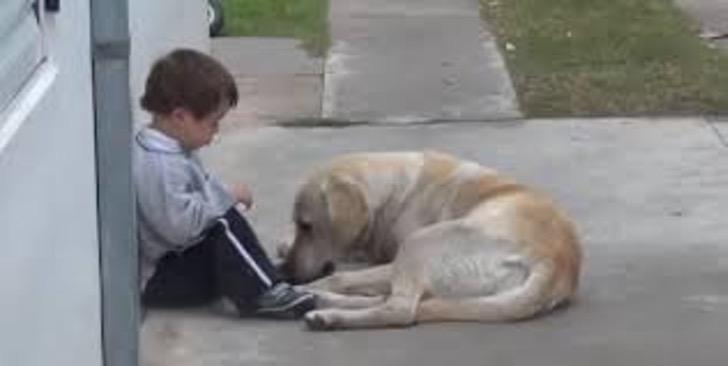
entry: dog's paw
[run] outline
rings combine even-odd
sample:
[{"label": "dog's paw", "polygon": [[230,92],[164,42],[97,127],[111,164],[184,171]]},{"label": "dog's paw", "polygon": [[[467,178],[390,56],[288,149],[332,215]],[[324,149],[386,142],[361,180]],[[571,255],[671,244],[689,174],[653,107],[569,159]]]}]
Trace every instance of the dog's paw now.
[{"label": "dog's paw", "polygon": [[344,284],[341,273],[334,273],[319,279],[307,284],[309,288],[323,291],[327,291],[339,293],[347,293],[343,290],[345,289]]},{"label": "dog's paw", "polygon": [[320,311],[311,311],[304,316],[304,321],[308,330],[315,331],[323,331],[336,329],[334,325],[326,316],[324,312]]}]

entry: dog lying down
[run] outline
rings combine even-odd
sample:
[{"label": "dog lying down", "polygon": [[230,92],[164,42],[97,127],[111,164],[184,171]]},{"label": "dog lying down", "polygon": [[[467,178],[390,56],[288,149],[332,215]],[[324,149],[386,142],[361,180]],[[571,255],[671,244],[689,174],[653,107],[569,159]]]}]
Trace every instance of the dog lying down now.
[{"label": "dog lying down", "polygon": [[[428,152],[363,153],[341,156],[312,174],[297,193],[293,214],[297,230],[293,242],[284,248],[282,270],[291,278],[315,293],[319,300],[319,309],[309,312],[304,319],[309,329],[316,330],[406,326],[421,322],[452,321],[504,322],[533,317],[569,301],[575,294],[579,279],[581,259],[580,245],[573,225],[548,197],[480,165],[442,153]],[[362,255],[371,266],[360,270],[333,272],[335,264],[344,261],[354,255]]]}]

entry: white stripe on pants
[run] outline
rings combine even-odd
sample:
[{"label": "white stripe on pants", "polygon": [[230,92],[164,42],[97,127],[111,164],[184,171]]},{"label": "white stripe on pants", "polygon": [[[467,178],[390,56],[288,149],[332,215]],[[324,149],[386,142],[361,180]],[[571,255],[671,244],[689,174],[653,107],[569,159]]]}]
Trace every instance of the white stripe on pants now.
[{"label": "white stripe on pants", "polygon": [[264,272],[253,259],[230,229],[229,224],[226,219],[220,217],[219,221],[224,225],[226,235],[238,252],[255,272],[262,282],[268,287],[272,286],[272,282],[268,276]]}]

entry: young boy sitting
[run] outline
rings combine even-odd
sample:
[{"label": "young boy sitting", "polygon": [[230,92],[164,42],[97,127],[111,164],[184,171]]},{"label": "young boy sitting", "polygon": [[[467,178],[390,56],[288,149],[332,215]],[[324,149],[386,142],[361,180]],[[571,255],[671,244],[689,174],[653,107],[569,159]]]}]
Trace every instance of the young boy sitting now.
[{"label": "young boy sitting", "polygon": [[141,101],[142,107],[154,116],[151,123],[135,135],[133,176],[137,195],[138,232],[141,256],[142,304],[148,307],[193,306],[211,302],[223,296],[231,299],[241,314],[280,318],[299,318],[314,307],[314,295],[296,290],[283,282],[245,219],[235,207],[240,204],[250,207],[252,203],[251,193],[242,185],[224,186],[213,176],[206,172],[195,151],[210,143],[217,132],[219,122],[230,108],[237,104],[238,94],[234,80],[227,70],[216,60],[198,51],[181,49],[172,52],[158,60],[151,69]]}]

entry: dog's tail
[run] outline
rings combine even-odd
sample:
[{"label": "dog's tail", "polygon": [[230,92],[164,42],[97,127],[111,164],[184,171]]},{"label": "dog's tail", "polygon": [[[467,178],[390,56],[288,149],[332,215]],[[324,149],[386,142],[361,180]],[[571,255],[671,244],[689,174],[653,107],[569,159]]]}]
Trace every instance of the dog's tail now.
[{"label": "dog's tail", "polygon": [[532,317],[541,313],[552,309],[566,300],[565,296],[559,296],[552,291],[556,273],[554,267],[551,263],[537,263],[532,269],[529,275],[522,285],[501,293],[489,296],[466,298],[432,298],[423,300],[418,306],[416,318],[418,322],[449,321],[468,321],[499,322],[514,321]]}]

